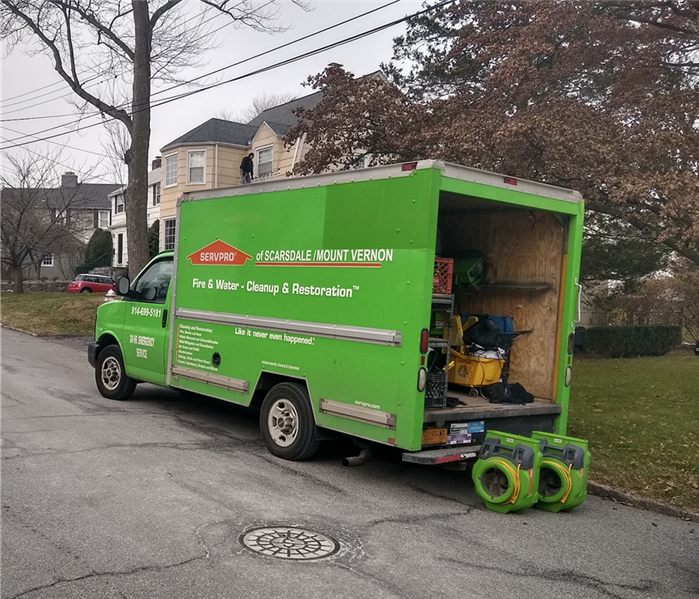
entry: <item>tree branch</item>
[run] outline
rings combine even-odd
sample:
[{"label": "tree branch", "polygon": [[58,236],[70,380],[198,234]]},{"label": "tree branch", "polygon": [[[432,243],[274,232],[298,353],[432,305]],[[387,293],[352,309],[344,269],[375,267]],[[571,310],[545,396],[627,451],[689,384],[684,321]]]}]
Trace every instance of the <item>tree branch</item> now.
[{"label": "tree branch", "polygon": [[[594,201],[586,201],[586,208],[590,210],[611,216],[627,223],[640,231],[650,225],[639,217],[632,214],[628,214],[623,211],[603,203]],[[682,244],[678,239],[671,237],[667,237],[658,241],[679,254],[697,264],[699,264],[699,251],[689,248]]]}]

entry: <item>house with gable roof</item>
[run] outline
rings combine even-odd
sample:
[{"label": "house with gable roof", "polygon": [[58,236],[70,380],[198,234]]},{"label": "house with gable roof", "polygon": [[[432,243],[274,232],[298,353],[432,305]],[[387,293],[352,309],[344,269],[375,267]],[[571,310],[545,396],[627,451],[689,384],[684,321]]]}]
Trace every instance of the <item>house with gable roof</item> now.
[{"label": "house with gable roof", "polygon": [[[11,274],[6,272],[8,252],[30,252],[23,262],[24,279],[30,280],[39,278],[69,280],[74,276],[76,267],[83,262],[86,245],[97,228],[107,229],[110,221],[109,193],[118,188],[118,184],[90,183],[80,182],[75,172],[66,172],[62,175],[60,187],[44,188],[3,188],[2,195],[4,216],[2,245],[3,255],[3,280]],[[21,239],[26,236],[33,240],[29,243]]]},{"label": "house with gable roof", "polygon": [[174,247],[177,200],[183,193],[232,186],[240,184],[239,166],[243,158],[250,153],[254,154],[254,180],[284,178],[305,155],[303,138],[290,148],[285,148],[283,140],[285,133],[298,121],[293,111],[299,107],[312,108],[322,98],[320,91],[266,110],[246,124],[213,118],[184,134],[161,148],[162,166],[160,206],[161,229],[161,249],[170,249]]},{"label": "house with gable roof", "polygon": [[[240,184],[239,166],[243,158],[250,153],[254,153],[254,180],[262,180],[284,178],[294,171],[295,165],[303,160],[309,148],[303,135],[290,147],[285,147],[283,140],[289,129],[299,121],[295,113],[298,108],[310,109],[315,107],[322,98],[322,90],[265,110],[246,124],[215,118],[209,120],[167,144],[161,148],[162,165],[160,217],[160,249],[173,249],[175,240],[177,200],[186,192],[234,186]],[[362,76],[388,82],[381,70]],[[363,160],[358,162],[356,168],[363,168]]]}]

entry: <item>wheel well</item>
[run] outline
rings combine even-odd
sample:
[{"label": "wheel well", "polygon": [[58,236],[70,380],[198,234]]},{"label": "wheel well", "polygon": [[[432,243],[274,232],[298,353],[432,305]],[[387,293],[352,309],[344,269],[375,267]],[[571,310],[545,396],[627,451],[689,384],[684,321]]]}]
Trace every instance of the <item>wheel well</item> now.
[{"label": "wheel well", "polygon": [[103,334],[97,342],[98,344],[98,350],[96,355],[99,356],[103,349],[110,345],[119,345],[117,339],[113,335],[109,334]]},{"label": "wheel well", "polygon": [[250,404],[250,407],[259,408],[270,389],[280,383],[287,382],[295,383],[304,388],[310,398],[310,393],[305,379],[291,377],[275,373],[267,372],[261,372],[254,390]]}]

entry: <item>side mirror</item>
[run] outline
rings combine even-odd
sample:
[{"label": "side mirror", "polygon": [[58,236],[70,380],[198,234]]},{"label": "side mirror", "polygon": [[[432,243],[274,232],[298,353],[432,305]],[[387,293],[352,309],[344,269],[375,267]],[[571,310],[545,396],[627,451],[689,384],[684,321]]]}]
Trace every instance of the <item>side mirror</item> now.
[{"label": "side mirror", "polygon": [[117,284],[117,294],[121,296],[127,296],[130,288],[130,281],[128,276],[123,276],[118,279]]}]

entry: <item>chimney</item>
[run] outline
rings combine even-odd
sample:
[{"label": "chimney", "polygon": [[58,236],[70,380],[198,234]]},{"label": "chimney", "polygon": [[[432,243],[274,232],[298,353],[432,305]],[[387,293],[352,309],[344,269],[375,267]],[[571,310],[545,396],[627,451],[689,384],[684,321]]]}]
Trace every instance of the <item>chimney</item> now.
[{"label": "chimney", "polygon": [[162,158],[158,155],[152,162],[152,170],[157,170],[155,169],[161,168],[162,162]]},{"label": "chimney", "polygon": [[78,178],[76,174],[72,172],[67,172],[62,175],[62,181],[61,186],[65,188],[78,188]]}]

